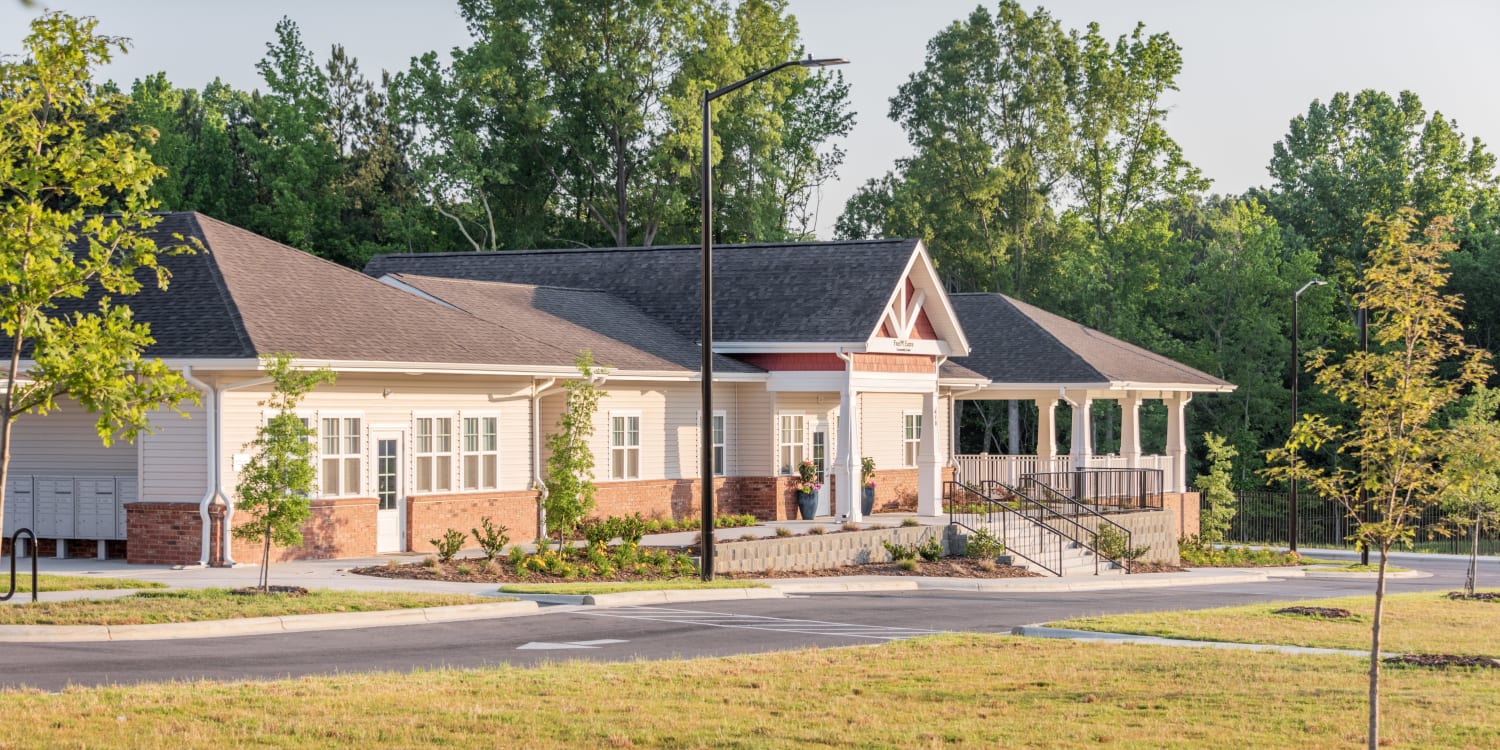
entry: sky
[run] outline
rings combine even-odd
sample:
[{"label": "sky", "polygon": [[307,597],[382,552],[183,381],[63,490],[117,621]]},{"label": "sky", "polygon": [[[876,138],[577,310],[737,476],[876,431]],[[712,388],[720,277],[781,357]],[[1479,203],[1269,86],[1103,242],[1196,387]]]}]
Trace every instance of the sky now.
[{"label": "sky", "polygon": [[[1491,87],[1500,59],[1494,33],[1500,26],[1500,4],[1489,0],[1259,0],[1250,3],[1221,0],[1052,0],[1042,4],[1069,29],[1097,22],[1110,38],[1129,32],[1139,21],[1151,32],[1166,31],[1183,48],[1183,71],[1169,102],[1168,131],[1221,194],[1268,184],[1266,169],[1274,143],[1285,135],[1289,120],[1315,100],[1366,88],[1417,92],[1427,109],[1456,120],[1462,132],[1493,146],[1500,141],[1500,100]],[[162,69],[176,85],[199,87],[217,77],[240,89],[261,85],[254,67],[281,16],[298,22],[306,45],[323,59],[332,43],[342,43],[373,79],[380,69],[404,69],[412,55],[464,45],[468,36],[454,2],[443,0],[237,0],[39,0],[29,9],[16,0],[0,0],[0,53],[17,53],[28,21],[45,7],[99,18],[101,33],[131,37],[135,47],[103,73],[124,84]],[[890,97],[924,61],[927,41],[943,27],[966,16],[980,3],[975,0],[789,0],[790,10],[798,18],[807,51],[818,57],[847,57],[852,63],[838,68],[848,80],[857,124],[842,145],[848,153],[838,181],[825,185],[819,204],[818,235],[827,239],[847,198],[868,179],[881,176],[911,151],[902,130],[887,118]]]}]

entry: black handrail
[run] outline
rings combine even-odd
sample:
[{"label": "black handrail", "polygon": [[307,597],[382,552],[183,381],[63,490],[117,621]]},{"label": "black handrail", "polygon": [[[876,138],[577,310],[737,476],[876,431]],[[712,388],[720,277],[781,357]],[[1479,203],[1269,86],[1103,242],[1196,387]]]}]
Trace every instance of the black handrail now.
[{"label": "black handrail", "polygon": [[1031,478],[1045,481],[1051,488],[1077,502],[1110,507],[1121,510],[1158,509],[1163,508],[1163,490],[1164,472],[1159,469],[1126,469],[1081,468],[1065,472],[1034,472],[1021,475],[1021,479]]},{"label": "black handrail", "polygon": [[[1062,534],[1039,519],[1028,516],[996,499],[967,484],[956,481],[946,481],[944,494],[950,513],[950,524],[963,527],[973,531],[979,530],[959,518],[963,516],[980,515],[986,517],[986,523],[999,523],[1001,534],[1007,542],[1007,553],[1016,555],[1059,577],[1062,577]],[[1043,534],[1050,534],[1057,540],[1056,565],[1050,565],[1011,546],[1010,521],[1012,517],[1022,518],[1037,535],[1038,544],[1034,552],[1042,552]],[[960,489],[967,495],[965,504],[972,502],[983,506],[984,513],[960,513],[960,502],[955,488]],[[988,516],[998,516],[998,521],[990,521]]]},{"label": "black handrail", "polygon": [[10,586],[9,592],[0,598],[0,602],[9,601],[17,591],[17,574],[16,561],[19,551],[18,544],[22,533],[30,538],[32,577],[31,591],[33,604],[38,601],[38,557],[36,547],[36,537],[30,529],[23,528],[16,531],[12,536],[11,543]]},{"label": "black handrail", "polygon": [[1067,515],[1028,495],[1020,489],[995,480],[984,480],[981,484],[981,489],[988,487],[997,487],[1004,490],[1006,494],[1021,502],[1037,509],[1042,515],[1059,521],[1073,528],[1075,534],[1071,535],[1045,522],[1042,522],[1056,533],[1093,552],[1095,575],[1098,575],[1098,562],[1101,555],[1097,548],[1097,532],[1086,527]]},{"label": "black handrail", "polygon": [[[1125,537],[1124,549],[1120,559],[1106,558],[1121,566],[1127,574],[1130,572],[1128,562],[1124,557],[1132,549],[1133,543],[1132,532],[1124,526],[1113,521],[1103,514],[1085,504],[1079,502],[1036,478],[1037,475],[1026,475],[1022,479],[1031,485],[1041,488],[1044,494],[1049,493],[1060,504],[1073,507],[1078,515],[1091,515],[1097,518],[1101,524],[1109,524]],[[1097,549],[1095,555],[1103,555]],[[1094,537],[1097,542],[1097,530]]]}]

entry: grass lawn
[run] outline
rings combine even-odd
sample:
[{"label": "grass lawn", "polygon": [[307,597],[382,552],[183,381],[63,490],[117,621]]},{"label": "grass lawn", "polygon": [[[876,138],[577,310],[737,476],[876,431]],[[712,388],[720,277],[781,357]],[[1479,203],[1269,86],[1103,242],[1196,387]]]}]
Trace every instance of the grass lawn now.
[{"label": "grass lawn", "polygon": [[0,625],[119,625],[171,623],[257,617],[405,609],[503,601],[491,597],[395,592],[372,592],[313,590],[303,597],[280,594],[245,596],[231,594],[225,589],[148,591],[117,599],[27,603],[0,607]]},{"label": "grass lawn", "polygon": [[[141,580],[80,576],[40,574],[38,578],[38,588],[40,592],[87,590],[152,589],[166,588],[165,584]],[[31,592],[31,575],[18,571],[16,581],[17,593]],[[0,585],[9,588],[8,573],[0,574]]]},{"label": "grass lawn", "polygon": [[[1350,649],[1368,649],[1374,596],[1364,596],[1310,601],[1282,602],[1201,610],[1090,617],[1052,623],[1058,627],[1202,640],[1279,644]],[[1480,601],[1453,601],[1438,593],[1388,594],[1382,634],[1383,650],[1390,652],[1500,656],[1500,604]],[[1286,606],[1334,607],[1348,609],[1356,616],[1348,619],[1324,619],[1271,613]]]},{"label": "grass lawn", "polygon": [[717,589],[769,588],[763,584],[730,580],[719,580],[708,582],[690,579],[677,579],[658,581],[553,583],[509,584],[499,587],[502,593],[593,595],[639,591]]},{"label": "grass lawn", "polygon": [[[906,748],[966,747],[1047,748],[1203,748],[1356,747],[1362,744],[1365,703],[1362,663],[1359,659],[1076,643],[982,635],[955,635],[879,645],[681,661],[557,664],[539,667],[338,676],[267,682],[178,684],[120,688],[73,688],[58,694],[0,693],[0,711],[26,720],[0,724],[0,747],[135,747],[167,737],[175,748],[471,747]],[[1389,669],[1383,735],[1399,747],[1494,747],[1500,744],[1500,682],[1483,670]]]}]

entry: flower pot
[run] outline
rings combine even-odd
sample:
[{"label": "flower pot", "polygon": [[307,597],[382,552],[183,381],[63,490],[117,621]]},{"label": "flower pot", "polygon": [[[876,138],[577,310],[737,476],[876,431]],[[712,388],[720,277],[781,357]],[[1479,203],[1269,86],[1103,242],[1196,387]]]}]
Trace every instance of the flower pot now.
[{"label": "flower pot", "polygon": [[875,499],[875,488],[870,486],[862,487],[862,497],[861,501],[862,511],[862,515],[868,516],[872,513]]},{"label": "flower pot", "polygon": [[799,491],[797,500],[800,515],[803,520],[812,520],[815,515],[817,507],[817,496],[816,492],[805,492]]}]

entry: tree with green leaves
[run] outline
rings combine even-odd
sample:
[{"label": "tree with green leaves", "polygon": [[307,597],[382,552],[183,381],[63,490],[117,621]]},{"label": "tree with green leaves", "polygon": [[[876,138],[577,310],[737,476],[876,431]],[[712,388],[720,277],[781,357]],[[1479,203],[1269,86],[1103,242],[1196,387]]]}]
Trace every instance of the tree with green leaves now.
[{"label": "tree with green leaves", "polygon": [[262,367],[272,383],[271,395],[259,405],[273,411],[245,449],[251,454],[249,462],[240,470],[237,510],[249,516],[250,520],[234,528],[233,535],[238,539],[263,542],[259,587],[263,593],[269,593],[269,571],[272,544],[288,547],[302,543],[302,526],[311,516],[310,497],[316,490],[316,472],[312,460],[314,430],[294,411],[303,397],[318,385],[335,381],[334,373],[326,368],[308,371],[292,366],[293,355],[281,353],[262,358]]},{"label": "tree with green leaves", "polygon": [[595,366],[591,352],[585,349],[576,359],[579,377],[565,382],[566,402],[555,432],[549,434],[546,443],[548,453],[543,502],[545,525],[549,531],[556,534],[559,546],[595,506],[595,486],[593,482],[595,459],[589,444],[595,430],[595,418],[603,392],[596,381]]},{"label": "tree with green leaves", "polygon": [[1204,433],[1204,438],[1207,454],[1208,472],[1196,477],[1195,483],[1205,506],[1199,521],[1199,541],[1205,545],[1224,542],[1236,511],[1235,495],[1231,487],[1231,470],[1237,451],[1221,437],[1212,433]]},{"label": "tree with green leaves", "polygon": [[154,133],[109,127],[124,102],[118,94],[102,90],[92,82],[93,70],[127,48],[123,39],[95,34],[95,21],[50,12],[32,21],[23,57],[0,60],[0,332],[7,361],[0,404],[0,511],[2,515],[14,423],[25,414],[46,415],[67,397],[97,415],[96,431],[106,446],[116,439],[131,441],[148,429],[151,411],[197,398],[196,392],[159,360],[142,356],[153,340],[147,325],[134,321],[130,309],[113,298],[133,294],[149,282],[165,289],[169,274],[157,263],[161,254],[187,250],[183,245],[160,249],[147,233],[160,219],[152,215],[151,184],[162,174],[143,147]]},{"label": "tree with green leaves", "polygon": [[[1268,453],[1268,476],[1280,479],[1295,478],[1327,500],[1339,503],[1355,523],[1354,538],[1379,553],[1369,664],[1368,747],[1373,750],[1379,746],[1379,688],[1381,637],[1386,574],[1391,548],[1410,543],[1422,511],[1435,502],[1442,484],[1441,455],[1445,443],[1438,412],[1461,397],[1463,388],[1481,385],[1491,374],[1487,353],[1463,342],[1456,316],[1463,301],[1442,291],[1448,276],[1443,258],[1455,248],[1450,240],[1451,220],[1441,216],[1430,220],[1418,240],[1419,216],[1409,207],[1386,219],[1370,216],[1366,225],[1376,240],[1354,301],[1371,314],[1371,351],[1351,353],[1338,360],[1327,348],[1312,352],[1307,362],[1318,386],[1353,409],[1353,421],[1344,424],[1317,413],[1306,414],[1293,428],[1286,445]],[[1344,460],[1332,466],[1311,466],[1300,459],[1301,450],[1332,447]]]},{"label": "tree with green leaves", "polygon": [[1500,422],[1496,419],[1500,406],[1500,390],[1480,386],[1464,398],[1460,405],[1460,415],[1449,424],[1443,450],[1440,501],[1454,527],[1470,536],[1470,557],[1464,592],[1471,597],[1475,593],[1479,554],[1479,539],[1482,530],[1500,528]]}]

